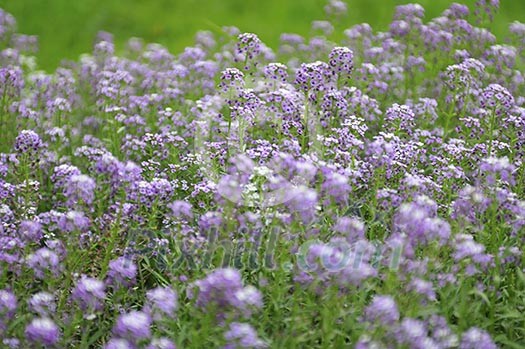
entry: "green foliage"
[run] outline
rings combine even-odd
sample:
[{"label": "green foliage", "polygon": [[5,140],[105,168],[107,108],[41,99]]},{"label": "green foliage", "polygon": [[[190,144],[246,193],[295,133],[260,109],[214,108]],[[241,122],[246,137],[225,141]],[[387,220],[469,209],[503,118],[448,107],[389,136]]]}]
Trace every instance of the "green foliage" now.
[{"label": "green foliage", "polygon": [[[192,44],[195,33],[199,30],[215,30],[219,27],[227,25],[236,25],[244,32],[255,32],[271,47],[276,48],[281,32],[291,32],[305,35],[309,34],[311,21],[323,18],[324,0],[181,0],[0,0],[0,6],[17,17],[20,33],[39,35],[40,51],[37,56],[41,68],[48,70],[54,69],[64,58],[75,59],[82,53],[90,52],[93,41],[97,32],[103,30],[113,33],[120,48],[130,36],[140,37],[149,42],[159,42],[175,53]],[[349,0],[349,14],[339,26],[339,36],[345,28],[357,23],[366,22],[376,29],[385,30],[392,19],[394,6],[411,2],[400,0]],[[525,22],[525,2],[517,0],[501,1],[500,11],[496,18],[492,31],[500,38],[506,36],[508,24],[515,20]],[[419,0],[418,3],[425,7],[427,19],[437,16],[454,1],[448,0]],[[476,0],[461,1],[472,9]]]}]

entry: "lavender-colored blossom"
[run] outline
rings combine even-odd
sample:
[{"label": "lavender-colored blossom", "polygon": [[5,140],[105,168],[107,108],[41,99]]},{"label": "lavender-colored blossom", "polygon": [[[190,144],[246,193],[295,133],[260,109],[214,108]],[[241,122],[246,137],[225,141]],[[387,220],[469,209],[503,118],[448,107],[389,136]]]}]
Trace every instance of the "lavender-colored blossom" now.
[{"label": "lavender-colored blossom", "polygon": [[386,347],[381,343],[377,341],[373,340],[367,336],[362,336],[355,345],[354,349],[382,349]]},{"label": "lavender-colored blossom", "polygon": [[[0,67],[0,94],[3,96],[10,97],[14,98],[19,96],[25,84],[23,76],[23,72],[21,68],[17,66],[10,66],[4,67]],[[31,138],[34,142],[38,140],[34,136],[26,133],[30,130],[25,130],[19,135],[20,139],[20,146],[25,147],[24,142],[31,147]],[[5,54],[5,53],[10,50],[6,50],[1,52]],[[2,27],[0,25],[0,35],[2,34],[1,31]],[[38,143],[33,144],[38,146]],[[16,143],[15,148],[16,150]]]},{"label": "lavender-colored blossom", "polygon": [[464,18],[469,15],[469,10],[468,6],[462,4],[456,3],[452,3],[449,8],[444,11],[444,16],[449,16],[455,18]]},{"label": "lavender-colored blossom", "polygon": [[353,51],[346,47],[334,47],[330,53],[329,58],[329,63],[330,67],[335,74],[344,75],[350,75],[354,67],[353,58]]},{"label": "lavender-colored blossom", "polygon": [[266,78],[271,80],[278,81],[284,83],[286,82],[288,78],[288,74],[287,72],[288,68],[286,65],[279,63],[269,63],[264,69],[264,74]]},{"label": "lavender-colored blossom", "polygon": [[245,84],[244,79],[244,74],[236,68],[228,68],[221,73],[219,88],[224,92],[228,92],[230,89],[237,90],[237,91],[243,88]]},{"label": "lavender-colored blossom", "polygon": [[103,302],[105,298],[105,286],[103,282],[97,279],[82,275],[82,277],[78,280],[76,285],[72,292],[71,297],[74,301],[78,303],[81,309],[85,311],[96,311],[101,310],[103,306]]},{"label": "lavender-colored blossom", "polygon": [[223,316],[225,312],[232,311],[247,317],[251,316],[252,311],[262,307],[262,295],[254,286],[243,286],[241,276],[237,270],[229,268],[217,269],[211,273],[206,278],[196,281],[188,290],[188,296],[192,299],[195,293],[194,288],[198,287],[196,303],[200,308],[214,308],[219,311],[218,316]]},{"label": "lavender-colored blossom", "polygon": [[17,308],[17,300],[14,294],[7,290],[0,290],[0,334],[5,330],[8,323],[14,316]]},{"label": "lavender-colored blossom", "polygon": [[22,239],[29,242],[38,242],[43,236],[42,226],[39,222],[35,221],[24,220],[20,223],[19,230],[19,234]]},{"label": "lavender-colored blossom", "polygon": [[241,311],[246,316],[250,316],[252,309],[258,309],[262,308],[263,304],[262,295],[258,289],[250,285],[235,291],[231,300],[232,305]]},{"label": "lavender-colored blossom", "polygon": [[192,206],[189,202],[183,201],[175,201],[172,203],[168,204],[168,208],[170,208],[174,217],[176,218],[180,218],[189,219],[193,218]]},{"label": "lavender-colored blossom", "polygon": [[312,22],[312,29],[314,32],[318,32],[325,36],[330,36],[333,32],[334,28],[331,22],[327,21],[317,20]]},{"label": "lavender-colored blossom", "polygon": [[346,238],[349,243],[352,243],[365,238],[365,226],[363,222],[359,219],[354,217],[340,217],[337,221],[333,227],[333,230],[341,234]]},{"label": "lavender-colored blossom", "polygon": [[[246,63],[252,60],[260,54],[262,50],[262,44],[260,40],[256,34],[250,33],[243,33],[238,36],[238,41],[236,47],[236,54],[241,55]],[[244,69],[248,70],[250,67],[249,65],[245,65]]]},{"label": "lavender-colored blossom", "polygon": [[415,115],[411,108],[406,105],[401,105],[395,104],[387,110],[385,116],[385,120],[396,124],[399,129],[405,131],[409,131],[413,126],[415,119]]},{"label": "lavender-colored blossom", "polygon": [[93,179],[86,175],[72,175],[69,179],[65,185],[64,192],[64,196],[67,198],[68,206],[71,207],[77,206],[80,201],[90,206],[93,203],[96,184]]},{"label": "lavender-colored blossom", "polygon": [[[296,72],[295,83],[303,92],[308,93],[306,92],[316,93],[324,91],[330,88],[330,86],[327,82],[327,77],[330,70],[329,65],[324,62],[319,61],[312,63],[305,63],[301,64],[300,68]],[[317,100],[314,97],[313,101]]]},{"label": "lavender-colored blossom", "polygon": [[349,195],[351,191],[351,187],[349,183],[349,179],[345,176],[336,172],[332,172],[327,174],[325,180],[322,185],[321,188],[324,193],[334,201],[340,204],[347,204]]},{"label": "lavender-colored blossom", "polygon": [[395,230],[401,232],[409,237],[411,244],[425,244],[433,240],[437,240],[442,244],[448,240],[451,233],[450,225],[442,219],[435,217],[437,208],[435,202],[424,196],[419,196],[414,202],[402,204],[399,208],[398,212],[394,218],[394,224]]},{"label": "lavender-colored blossom", "polygon": [[146,346],[146,349],[174,349],[178,348],[176,346],[170,339],[166,338],[154,338],[148,346]]},{"label": "lavender-colored blossom", "polygon": [[60,216],[57,223],[57,227],[60,231],[67,232],[72,232],[76,231],[85,232],[90,228],[91,223],[88,217],[84,213],[80,211],[76,211],[72,210]]},{"label": "lavender-colored blossom", "polygon": [[60,257],[53,251],[47,248],[41,248],[36,251],[32,254],[27,257],[27,264],[34,272],[35,277],[39,279],[45,279],[49,273],[50,274],[55,277],[58,276],[62,268],[60,261]]},{"label": "lavender-colored blossom", "polygon": [[285,204],[291,211],[299,215],[299,216],[304,223],[308,223],[312,221],[315,217],[317,208],[318,200],[318,194],[315,190],[308,188],[304,186],[292,187],[287,193]]},{"label": "lavender-colored blossom", "polygon": [[239,323],[235,322],[230,324],[228,331],[224,335],[224,337],[228,342],[224,348],[225,349],[248,348],[263,348],[268,347],[266,343],[258,337],[256,330],[250,325],[245,323]]},{"label": "lavender-colored blossom", "polygon": [[435,343],[432,339],[427,337],[427,329],[424,322],[422,321],[410,318],[404,318],[401,322],[396,334],[396,338],[399,343],[407,345],[411,348],[417,349],[430,348],[437,347],[437,343]]},{"label": "lavender-colored blossom", "polygon": [[25,153],[29,153],[36,152],[40,150],[45,146],[38,134],[31,130],[22,130],[16,138],[15,140],[14,149],[16,152],[21,154]]},{"label": "lavender-colored blossom", "polygon": [[[211,303],[215,303],[220,306],[227,305],[233,296],[234,292],[242,288],[242,281],[240,273],[236,269],[227,268],[225,269],[218,269],[209,274],[206,278],[197,281],[193,284],[198,288],[197,303],[198,306],[204,307]],[[192,290],[190,290],[188,296],[192,297]]]},{"label": "lavender-colored blossom", "polygon": [[460,349],[496,349],[497,347],[490,336],[487,332],[481,329],[473,327],[463,333],[460,345],[459,346]]},{"label": "lavender-colored blossom", "polygon": [[50,316],[55,313],[56,307],[55,296],[47,292],[39,292],[31,296],[32,297],[28,301],[28,305],[30,309],[39,315],[44,317],[46,316]]},{"label": "lavender-colored blossom", "polygon": [[484,108],[495,111],[497,115],[501,115],[506,112],[510,110],[514,105],[514,98],[510,92],[505,88],[498,84],[491,84],[482,91],[480,98],[480,104],[482,108]]},{"label": "lavender-colored blossom", "polygon": [[419,278],[412,279],[409,285],[409,289],[410,289],[424,297],[426,300],[431,301],[435,301],[436,299],[436,294],[434,290],[433,284],[431,282],[423,280]]},{"label": "lavender-colored blossom", "polygon": [[5,348],[14,349],[19,349],[20,347],[20,343],[21,341],[17,338],[6,338],[1,342],[7,347]]},{"label": "lavender-colored blossom", "polygon": [[338,17],[340,16],[344,16],[347,12],[347,5],[344,1],[338,0],[330,0],[327,5],[325,5],[324,9],[326,14],[329,15]]},{"label": "lavender-colored blossom", "polygon": [[150,290],[146,293],[146,297],[148,301],[147,306],[146,304],[147,311],[151,313],[154,318],[158,317],[167,316],[171,318],[175,317],[175,311],[177,310],[178,304],[177,298],[178,296],[176,292],[170,288],[166,287],[157,287],[157,288]]},{"label": "lavender-colored blossom", "polygon": [[27,326],[25,330],[25,335],[28,340],[32,342],[38,343],[43,345],[50,346],[55,345],[59,341],[60,337],[60,330],[58,326],[50,319],[46,317],[40,317],[32,320]]},{"label": "lavender-colored blossom", "polygon": [[515,182],[514,176],[515,166],[511,163],[507,157],[498,158],[490,157],[481,161],[479,166],[480,172],[488,185],[495,185],[497,178],[504,182],[513,185]]},{"label": "lavender-colored blossom", "polygon": [[454,201],[452,205],[453,209],[452,216],[454,218],[462,217],[466,218],[469,222],[475,222],[477,216],[484,213],[490,205],[491,201],[484,193],[480,188],[468,185],[459,191],[458,199]]},{"label": "lavender-colored blossom", "polygon": [[472,258],[476,262],[485,265],[491,262],[492,256],[485,254],[485,245],[475,242],[471,235],[463,234],[458,234],[456,237],[456,251],[454,254],[454,258],[457,260],[461,260],[467,258]]},{"label": "lavender-colored blossom", "polygon": [[118,336],[122,338],[128,339],[132,341],[136,341],[144,339],[147,339],[151,337],[151,328],[152,321],[151,317],[147,314],[143,312],[137,311],[133,311],[119,316],[115,325],[113,329],[113,333]]},{"label": "lavender-colored blossom", "polygon": [[104,349],[137,349],[137,346],[133,343],[127,340],[128,339],[118,338],[112,338],[105,344]]},{"label": "lavender-colored blossom", "polygon": [[107,276],[107,282],[108,284],[118,288],[123,287],[129,287],[135,283],[138,269],[135,263],[130,259],[126,257],[119,257],[109,262],[109,268]]},{"label": "lavender-colored blossom", "polygon": [[400,315],[395,301],[391,296],[381,295],[376,295],[372,300],[372,302],[366,307],[365,312],[365,318],[367,322],[373,323],[377,323],[381,325],[387,326],[391,325],[395,323],[399,320]]}]

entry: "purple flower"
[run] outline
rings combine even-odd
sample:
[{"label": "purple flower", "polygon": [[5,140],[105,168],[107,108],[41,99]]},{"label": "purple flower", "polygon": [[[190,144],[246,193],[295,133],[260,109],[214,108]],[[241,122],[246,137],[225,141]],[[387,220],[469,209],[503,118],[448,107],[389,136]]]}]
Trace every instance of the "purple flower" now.
[{"label": "purple flower", "polygon": [[335,224],[332,229],[337,232],[341,234],[346,238],[349,243],[352,243],[365,238],[365,227],[364,223],[360,220],[356,218],[352,217],[340,217]]},{"label": "purple flower", "polygon": [[382,325],[388,326],[393,324],[398,321],[400,316],[395,300],[390,296],[375,295],[372,300],[371,304],[365,308],[365,318],[368,322],[373,323],[378,323]]},{"label": "purple flower", "polygon": [[240,310],[247,317],[251,315],[251,309],[258,309],[262,308],[263,304],[262,295],[258,289],[253,286],[249,285],[236,291],[233,295],[231,302],[233,306]]},{"label": "purple flower", "polygon": [[286,65],[279,63],[269,63],[264,69],[264,74],[266,78],[271,80],[278,81],[284,83],[287,81],[288,76],[287,69],[288,69]]},{"label": "purple flower", "polygon": [[258,336],[256,331],[250,324],[234,322],[230,324],[229,329],[224,335],[224,337],[229,343],[225,345],[224,349],[248,348],[266,348],[267,344],[262,340]]},{"label": "purple flower", "polygon": [[484,108],[495,111],[498,116],[510,110],[514,105],[514,98],[510,92],[505,88],[498,84],[491,84],[482,91],[480,100],[480,104],[482,108]]},{"label": "purple flower", "polygon": [[209,232],[215,228],[219,228],[223,221],[222,213],[214,211],[210,211],[200,216],[198,225],[199,225],[200,230],[206,233]]},{"label": "purple flower", "polygon": [[[198,287],[197,306],[204,307],[211,303],[215,303],[219,306],[228,305],[230,300],[234,293],[236,291],[242,288],[242,281],[240,273],[237,270],[229,268],[217,269],[212,272],[203,279],[195,281],[194,285]],[[193,290],[190,288],[188,295],[191,299]]]},{"label": "purple flower", "polygon": [[[260,40],[256,34],[250,33],[243,33],[239,34],[235,52],[238,56],[242,57],[242,60],[247,63],[252,60],[262,52],[262,44]],[[247,64],[244,68],[247,70],[251,67]]]},{"label": "purple flower", "polygon": [[482,266],[487,266],[492,263],[493,256],[485,253],[485,245],[475,242],[472,235],[464,234],[459,234],[455,236],[456,243],[455,248],[455,252],[453,256],[456,261],[458,261],[469,258],[474,262],[479,264]]},{"label": "purple flower", "polygon": [[105,286],[103,282],[97,279],[82,275],[82,277],[78,280],[76,285],[72,292],[71,298],[78,303],[82,310],[88,310],[95,311],[103,309],[103,302],[105,298]]},{"label": "purple flower", "polygon": [[415,201],[409,203],[405,203],[400,206],[394,218],[394,227],[397,232],[407,235],[411,244],[415,245],[428,243],[433,240],[437,240],[442,244],[447,241],[450,235],[450,227],[447,222],[435,216],[437,212],[437,203],[425,196],[418,196]]},{"label": "purple flower", "polygon": [[457,347],[458,343],[458,338],[456,334],[454,334],[448,325],[446,320],[444,317],[433,315],[428,319],[428,326],[432,334],[432,338],[444,348],[448,348]]},{"label": "purple flower", "polygon": [[125,257],[119,257],[109,262],[108,280],[108,284],[117,287],[127,287],[135,284],[135,280],[137,273],[137,267],[133,261]]},{"label": "purple flower", "polygon": [[58,276],[62,268],[60,263],[60,259],[58,255],[53,251],[47,248],[42,248],[27,257],[27,265],[33,269],[36,278],[41,279],[45,279],[47,272],[55,276]]},{"label": "purple flower", "polygon": [[26,153],[36,152],[43,148],[44,144],[38,134],[31,130],[22,130],[15,140],[14,149],[16,152],[21,154]]},{"label": "purple flower", "polygon": [[173,217],[178,218],[189,219],[193,219],[192,205],[189,203],[185,201],[175,201],[172,203],[167,205],[170,210],[171,210]]},{"label": "purple flower", "polygon": [[330,0],[327,5],[325,5],[324,9],[326,14],[330,16],[344,16],[347,12],[347,5],[344,1],[338,0]]},{"label": "purple flower", "polygon": [[318,32],[322,34],[323,35],[328,36],[332,33],[334,29],[333,25],[329,21],[317,20],[312,22],[312,29],[314,32]]},{"label": "purple flower", "polygon": [[175,349],[177,348],[175,344],[170,340],[167,338],[157,338],[152,340],[150,344],[145,348],[148,349]]},{"label": "purple flower", "polygon": [[224,312],[231,311],[240,315],[247,317],[251,316],[252,311],[262,307],[262,295],[255,287],[251,286],[243,287],[241,276],[237,270],[229,268],[223,269],[216,269],[203,279],[193,283],[188,290],[188,295],[190,299],[194,296],[193,291],[194,287],[198,288],[196,304],[202,308],[215,307],[219,310],[218,317],[224,316]]},{"label": "purple flower", "polygon": [[398,329],[396,334],[397,340],[400,343],[408,345],[411,348],[417,349],[421,348],[421,349],[437,347],[433,340],[427,337],[427,329],[424,322],[422,321],[410,318],[404,318],[401,323]]},{"label": "purple flower", "polygon": [[174,290],[168,287],[157,287],[157,288],[150,290],[146,293],[146,297],[148,301],[145,307],[149,313],[153,314],[154,318],[158,317],[167,316],[173,318],[177,309],[178,305],[177,299],[178,295]]},{"label": "purple flower", "polygon": [[433,285],[431,282],[423,280],[419,278],[414,278],[410,283],[408,288],[419,294],[423,296],[429,301],[435,301],[436,299],[436,294],[434,290]]},{"label": "purple flower", "polygon": [[224,92],[228,92],[232,89],[238,91],[239,91],[243,88],[245,84],[244,79],[244,74],[239,70],[235,68],[228,68],[221,73],[219,88]]},{"label": "purple flower", "polygon": [[17,306],[17,300],[14,294],[9,291],[5,290],[0,290],[0,334],[6,327],[8,322],[14,317]]},{"label": "purple flower", "polygon": [[468,89],[481,88],[479,76],[481,76],[485,69],[485,65],[475,58],[468,58],[459,64],[455,64],[447,67],[444,73],[445,84],[451,89],[456,91],[464,89]]},{"label": "purple flower", "polygon": [[485,331],[475,327],[472,327],[467,331],[463,334],[459,348],[462,349],[496,349],[497,347],[488,333]]},{"label": "purple flower", "polygon": [[32,320],[26,327],[25,332],[26,338],[30,341],[39,343],[43,345],[54,345],[59,341],[60,337],[60,331],[57,325],[50,319],[46,317],[40,317]]},{"label": "purple flower", "polygon": [[118,338],[112,338],[105,344],[104,349],[137,349],[137,346],[136,346],[131,342],[126,339]]},{"label": "purple flower", "polygon": [[29,242],[37,242],[43,237],[42,226],[39,222],[26,220],[20,223],[19,230],[19,234],[22,239]]},{"label": "purple flower", "polygon": [[16,349],[20,348],[20,340],[16,338],[5,338],[7,339],[3,339],[2,343],[6,346],[6,348],[12,349]]},{"label": "purple flower", "polygon": [[363,337],[359,339],[354,348],[355,349],[377,349],[385,347],[381,343],[374,340],[373,340],[367,336],[363,336]]},{"label": "purple flower", "polygon": [[151,317],[147,314],[143,312],[139,311],[133,311],[119,316],[115,325],[113,329],[113,333],[119,337],[128,339],[132,341],[138,341],[143,339],[147,339],[151,337],[151,331],[150,327],[152,323]]},{"label": "purple flower", "polygon": [[348,77],[352,72],[354,67],[353,60],[353,51],[346,47],[334,47],[330,53],[329,58],[329,62],[330,68],[334,74],[341,76]]},{"label": "purple flower", "polygon": [[409,106],[405,105],[393,104],[393,106],[386,111],[385,120],[395,124],[396,128],[400,130],[406,131],[410,131],[414,126],[415,114]]},{"label": "purple flower", "polygon": [[455,219],[459,217],[464,217],[469,221],[473,223],[477,221],[477,216],[484,213],[490,205],[491,201],[488,197],[486,197],[482,189],[468,185],[459,191],[458,199],[451,204],[453,209],[451,217]]},{"label": "purple flower", "polygon": [[515,167],[509,160],[506,156],[501,158],[491,157],[482,160],[479,166],[480,173],[484,175],[486,183],[491,186],[496,184],[498,177],[504,182],[513,185],[515,182],[514,175]]},{"label": "purple flower", "polygon": [[32,296],[28,301],[29,308],[35,312],[39,315],[44,317],[49,316],[55,313],[56,309],[55,296],[47,292],[38,292]]},{"label": "purple flower", "polygon": [[94,193],[96,186],[96,184],[94,180],[88,176],[84,175],[72,175],[69,179],[65,186],[64,191],[64,195],[67,199],[68,207],[74,207],[78,205],[78,202],[82,202],[88,205],[88,206],[92,204],[94,199]]},{"label": "purple flower", "polygon": [[[10,67],[0,67],[0,95],[10,97],[18,97],[20,94],[24,86],[24,78],[22,69],[19,67],[8,66]],[[2,28],[0,24],[0,41],[2,34]],[[2,51],[4,52],[8,50]]]},{"label": "purple flower", "polygon": [[351,186],[350,186],[348,177],[345,176],[336,172],[332,172],[327,174],[321,188],[326,195],[331,198],[336,202],[340,204],[345,204],[348,202],[348,198],[351,191]]},{"label": "purple flower", "polygon": [[446,16],[449,16],[455,18],[463,18],[467,17],[469,13],[469,9],[468,6],[462,4],[456,3],[454,3],[450,5],[450,7],[442,13]]},{"label": "purple flower", "polygon": [[293,212],[299,215],[303,223],[309,223],[313,221],[316,215],[318,200],[318,194],[316,190],[308,188],[305,186],[293,186],[290,190],[286,192],[287,197],[288,201],[285,201],[285,205]]},{"label": "purple flower", "polygon": [[[327,76],[331,76],[329,74],[330,68],[328,64],[324,62],[319,61],[312,63],[305,63],[301,64],[300,68],[296,71],[295,84],[304,92],[309,92],[316,93],[324,91],[329,88],[327,82]],[[311,98],[313,102],[317,101],[316,97],[312,95]]]}]

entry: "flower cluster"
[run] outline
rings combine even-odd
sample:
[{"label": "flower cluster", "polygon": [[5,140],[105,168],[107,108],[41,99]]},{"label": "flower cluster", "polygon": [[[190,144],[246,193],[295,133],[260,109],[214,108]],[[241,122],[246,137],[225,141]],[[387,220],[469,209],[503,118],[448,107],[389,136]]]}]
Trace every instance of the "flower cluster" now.
[{"label": "flower cluster", "polygon": [[162,46],[131,38],[124,50],[117,50],[111,34],[100,32],[90,52],[47,73],[35,69],[36,38],[17,33],[14,17],[0,9],[0,346],[8,348],[315,348],[474,348],[521,347],[523,342],[523,291],[525,208],[525,24],[513,22],[504,41],[487,29],[499,1],[479,1],[473,9],[456,2],[437,17],[426,20],[424,8],[416,3],[398,6],[387,31],[375,31],[369,24],[358,24],[337,33],[345,23],[346,1],[328,0],[318,19],[311,24],[311,36],[283,32],[278,48],[267,47],[256,35],[231,27],[197,33],[194,44],[175,55]]}]

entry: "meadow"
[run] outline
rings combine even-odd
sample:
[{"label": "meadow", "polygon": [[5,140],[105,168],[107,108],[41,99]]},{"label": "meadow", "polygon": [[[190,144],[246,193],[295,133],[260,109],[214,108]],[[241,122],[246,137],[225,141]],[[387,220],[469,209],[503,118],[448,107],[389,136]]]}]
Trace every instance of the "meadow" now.
[{"label": "meadow", "polygon": [[236,348],[484,349],[525,347],[525,44],[525,23],[519,22],[521,3],[478,0],[464,4],[423,1],[422,5],[391,2],[340,1],[268,2],[264,8],[254,2],[135,2],[54,0],[47,2],[0,2],[0,92],[0,348],[96,348],[115,349]]}]

